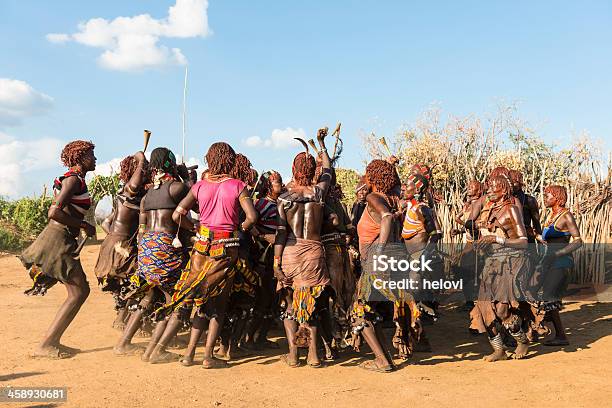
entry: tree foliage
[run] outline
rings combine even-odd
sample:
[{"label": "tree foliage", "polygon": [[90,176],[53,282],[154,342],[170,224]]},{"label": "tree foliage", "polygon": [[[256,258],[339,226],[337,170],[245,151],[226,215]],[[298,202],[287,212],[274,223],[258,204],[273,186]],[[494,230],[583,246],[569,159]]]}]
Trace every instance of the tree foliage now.
[{"label": "tree foliage", "polygon": [[345,198],[341,201],[350,209],[356,197],[355,190],[360,178],[359,173],[353,169],[335,168],[337,182],[341,187],[344,197]]}]

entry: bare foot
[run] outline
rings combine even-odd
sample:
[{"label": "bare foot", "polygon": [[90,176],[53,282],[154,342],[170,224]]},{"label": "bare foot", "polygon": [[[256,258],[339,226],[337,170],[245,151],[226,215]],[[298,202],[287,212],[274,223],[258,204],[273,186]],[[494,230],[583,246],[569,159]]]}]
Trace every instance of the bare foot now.
[{"label": "bare foot", "polygon": [[528,352],[528,347],[529,347],[528,343],[518,343],[517,347],[516,348],[512,357],[514,359],[522,359],[527,356]]},{"label": "bare foot", "polygon": [[227,362],[222,360],[217,359],[212,357],[207,357],[209,358],[204,358],[203,362],[202,367],[206,369],[223,368],[227,367]]},{"label": "bare foot", "polygon": [[225,360],[227,360],[226,361],[230,359],[229,349],[222,345],[213,352],[213,356],[218,359]]},{"label": "bare foot", "polygon": [[66,352],[72,355],[76,354],[81,352],[81,350],[79,349],[63,345],[64,344],[59,344],[57,347],[62,351]]},{"label": "bare foot", "polygon": [[51,359],[55,360],[68,358],[72,356],[72,354],[65,350],[63,350],[59,347],[53,346],[48,346],[44,347],[40,347],[33,352],[29,357],[36,359]]},{"label": "bare foot", "polygon": [[170,343],[168,346],[168,348],[177,349],[184,348],[189,344],[182,338],[177,337],[179,336],[175,336],[175,337]]},{"label": "bare foot", "polygon": [[178,361],[179,358],[178,355],[163,350],[158,352],[153,352],[149,358],[149,363],[154,364],[160,364],[174,362]]},{"label": "bare foot", "polygon": [[300,362],[298,358],[289,354],[284,354],[280,356],[280,360],[292,368],[295,368],[300,366]]},{"label": "bare foot", "polygon": [[129,356],[139,354],[144,351],[143,350],[142,348],[133,344],[127,344],[129,345],[121,346],[118,345],[114,347],[114,354],[117,356]]},{"label": "bare foot", "polygon": [[488,362],[492,362],[504,360],[507,360],[507,356],[506,352],[502,349],[498,350],[496,350],[491,354],[484,357],[483,359]]},{"label": "bare foot", "polygon": [[339,354],[336,348],[332,347],[328,348],[330,349],[326,349],[326,353],[325,358],[326,361],[334,361],[338,359],[339,355]]},{"label": "bare foot", "polygon": [[378,372],[382,373],[386,373],[394,371],[394,366],[383,359],[375,358],[377,359],[366,361],[359,365],[359,367],[366,370]]},{"label": "bare foot", "polygon": [[311,367],[312,367],[316,368],[321,367],[321,361],[317,353],[312,353],[315,355],[312,355],[309,351],[307,359],[307,364]]},{"label": "bare foot", "polygon": [[194,364],[194,356],[195,352],[185,355],[179,360],[182,365],[186,367],[190,366]]}]

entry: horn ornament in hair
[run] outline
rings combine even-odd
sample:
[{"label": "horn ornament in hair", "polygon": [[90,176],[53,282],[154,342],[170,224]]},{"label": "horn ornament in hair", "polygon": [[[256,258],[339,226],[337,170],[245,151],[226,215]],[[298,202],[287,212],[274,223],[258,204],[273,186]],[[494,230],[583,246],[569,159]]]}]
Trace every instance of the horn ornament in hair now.
[{"label": "horn ornament in hair", "polygon": [[294,137],[294,139],[299,141],[303,146],[305,149],[307,156],[310,156],[308,145],[303,139],[298,137]]}]

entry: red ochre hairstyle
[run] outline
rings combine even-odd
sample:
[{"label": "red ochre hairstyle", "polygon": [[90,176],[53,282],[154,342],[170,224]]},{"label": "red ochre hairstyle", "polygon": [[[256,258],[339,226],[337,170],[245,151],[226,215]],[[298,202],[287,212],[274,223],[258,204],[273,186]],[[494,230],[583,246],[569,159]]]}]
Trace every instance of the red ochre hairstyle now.
[{"label": "red ochre hairstyle", "polygon": [[559,206],[563,207],[566,205],[567,199],[567,191],[565,187],[564,186],[556,185],[549,185],[544,189],[544,193],[550,193],[557,201]]},{"label": "red ochre hairstyle", "polygon": [[208,167],[208,173],[212,175],[229,174],[234,166],[236,159],[236,154],[233,148],[228,144],[224,142],[216,142],[211,145],[205,157]]},{"label": "red ochre hairstyle", "polygon": [[238,153],[235,158],[235,163],[229,174],[233,178],[238,179],[244,182],[248,185],[252,185],[257,177],[253,173],[251,167],[251,162],[244,154]]},{"label": "red ochre hairstyle", "polygon": [[295,184],[301,186],[308,186],[312,185],[312,182],[315,175],[316,165],[315,157],[305,152],[301,152],[295,156],[292,167],[293,179]]},{"label": "red ochre hairstyle", "polygon": [[129,181],[133,174],[137,166],[137,160],[132,156],[127,156],[121,161],[120,166],[120,172],[119,179],[125,183]]},{"label": "red ochre hairstyle", "polygon": [[82,161],[87,154],[95,148],[95,146],[92,142],[80,140],[76,140],[69,143],[64,147],[61,153],[61,160],[66,167],[72,167],[82,163]]},{"label": "red ochre hairstyle", "polygon": [[366,169],[366,176],[372,186],[375,186],[380,193],[387,194],[391,193],[394,188],[401,184],[394,165],[384,160],[376,159],[369,163]]}]

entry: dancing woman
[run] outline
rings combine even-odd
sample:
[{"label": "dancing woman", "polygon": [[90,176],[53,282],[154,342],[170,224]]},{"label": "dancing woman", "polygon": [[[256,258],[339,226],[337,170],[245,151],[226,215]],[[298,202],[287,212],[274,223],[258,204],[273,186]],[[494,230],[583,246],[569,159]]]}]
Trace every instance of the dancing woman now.
[{"label": "dancing woman", "polygon": [[[140,351],[138,347],[131,344],[131,340],[142,323],[142,318],[147,316],[151,310],[156,299],[163,298],[169,301],[186,260],[185,251],[178,237],[179,229],[177,223],[172,219],[172,215],[178,204],[185,196],[189,190],[187,185],[180,181],[175,156],[169,149],[161,147],[153,150],[151,154],[150,169],[153,182],[140,204],[138,244],[138,266],[136,274],[132,278],[137,289],[128,295],[128,299],[135,299],[145,294],[136,311],[132,313],[120,340],[114,349],[116,355],[130,355]],[[173,315],[174,319],[158,321],[154,332],[143,357],[143,361],[148,361],[159,342],[167,324],[178,327],[178,319]],[[161,355],[167,358],[167,353],[157,353],[151,362],[161,361]]]},{"label": "dancing woman", "polygon": [[102,290],[112,292],[115,302],[115,308],[117,312],[113,327],[124,331],[127,312],[127,302],[122,298],[129,289],[129,279],[135,271],[137,262],[137,238],[140,207],[140,203],[145,192],[144,186],[148,179],[146,172],[148,164],[143,152],[138,151],[135,155],[124,158],[120,165],[120,173],[119,178],[123,185],[116,198],[113,211],[101,225],[107,235],[101,245],[99,254],[94,271]]},{"label": "dancing woman", "polygon": [[94,153],[94,145],[90,142],[78,140],[67,144],[62,151],[61,160],[69,170],[54,181],[54,200],[48,212],[49,223],[32,244],[21,254],[20,258],[34,282],[32,288],[24,292],[29,295],[44,295],[49,288],[59,281],[66,287],[68,295],[55,317],[42,341],[34,353],[32,357],[57,359],[68,357],[76,351],[60,344],[61,337],[75,317],[90,293],[90,289],[77,252],[77,237],[81,228],[89,236],[94,236],[96,227],[84,221],[85,214],[92,204],[85,180],[85,175],[89,172],[95,170],[96,160]]},{"label": "dancing woman", "polygon": [[[385,340],[379,323],[382,319],[376,310],[379,302],[372,301],[370,297],[374,283],[375,274],[372,268],[372,257],[383,250],[389,244],[395,244],[401,247],[401,219],[394,215],[396,201],[389,196],[394,191],[399,191],[400,181],[394,166],[389,162],[381,160],[374,160],[367,165],[365,177],[370,192],[366,198],[367,205],[357,226],[359,241],[359,249],[362,259],[363,270],[357,285],[356,299],[351,312],[351,318],[353,329],[353,347],[359,349],[359,336],[363,337],[375,355],[375,360],[364,362],[361,367],[368,370],[383,372],[392,372],[395,368],[391,356],[384,348]],[[392,293],[382,293],[390,300],[394,301],[394,319],[398,324],[394,344],[402,349],[401,354],[409,354],[412,344],[416,343],[415,338],[417,327],[411,323],[412,312],[403,299],[397,299]]]},{"label": "dancing woman", "polygon": [[572,253],[582,246],[582,241],[578,227],[573,215],[565,206],[567,199],[567,192],[564,186],[550,185],[544,189],[544,202],[546,207],[552,209],[550,213],[541,234],[537,239],[547,246],[545,254],[540,263],[543,282],[543,297],[544,303],[542,307],[548,318],[552,321],[555,331],[555,338],[543,343],[548,346],[564,346],[569,344],[560,316],[559,311],[562,307],[561,297],[567,286],[568,273],[574,265]]},{"label": "dancing woman", "polygon": [[[248,232],[257,221],[257,214],[245,183],[240,180],[231,178],[229,174],[235,164],[236,153],[228,143],[218,142],[211,145],[205,157],[208,164],[208,170],[202,180],[195,184],[173,213],[173,218],[182,228],[190,230],[197,228],[188,218],[187,213],[192,207],[197,206],[200,223],[197,236],[190,259],[181,276],[171,300],[164,306],[163,310],[174,310],[182,304],[194,304],[198,309],[193,319],[189,344],[185,355],[182,360],[182,365],[192,365],[196,347],[205,327],[205,317],[209,318],[208,331],[204,353],[203,368],[224,367],[226,363],[213,357],[213,350],[224,320],[233,280],[233,266],[238,258],[238,228]],[[239,223],[240,210],[244,211],[246,217],[245,222]]]}]

